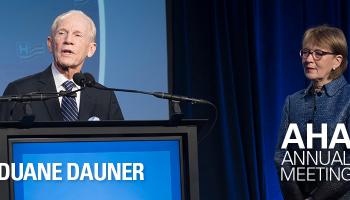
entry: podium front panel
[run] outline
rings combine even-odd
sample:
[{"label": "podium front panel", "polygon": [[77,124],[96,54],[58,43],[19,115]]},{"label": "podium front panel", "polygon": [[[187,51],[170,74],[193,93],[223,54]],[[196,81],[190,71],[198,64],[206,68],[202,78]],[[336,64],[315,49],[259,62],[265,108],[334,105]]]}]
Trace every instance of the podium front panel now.
[{"label": "podium front panel", "polygon": [[[135,123],[117,126],[95,123],[87,125],[82,124],[66,126],[60,123],[48,126],[44,123],[40,126],[21,128],[7,128],[1,129],[0,143],[5,145],[0,148],[7,151],[5,156],[2,151],[0,157],[2,163],[8,163],[10,171],[15,169],[16,173],[10,175],[7,181],[1,181],[0,194],[1,199],[22,200],[57,199],[71,199],[134,200],[138,199],[147,200],[174,200],[199,199],[198,183],[196,126],[190,125],[168,126],[151,124],[149,127],[142,122],[140,126]],[[6,169],[2,168],[2,178]]]}]

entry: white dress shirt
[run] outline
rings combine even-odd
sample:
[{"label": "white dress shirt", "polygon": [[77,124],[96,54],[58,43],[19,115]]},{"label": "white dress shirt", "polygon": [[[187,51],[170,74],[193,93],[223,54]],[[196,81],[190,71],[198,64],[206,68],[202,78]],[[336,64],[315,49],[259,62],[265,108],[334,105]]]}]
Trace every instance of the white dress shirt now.
[{"label": "white dress shirt", "polygon": [[[62,84],[69,79],[67,79],[64,75],[59,72],[55,66],[54,61],[51,66],[51,68],[55,84],[57,92],[64,91],[66,91]],[[78,110],[79,112],[80,102],[80,94],[81,96],[80,90],[77,94],[76,101]],[[72,90],[75,90],[80,89],[80,86],[76,85],[73,80],[69,80],[72,81],[74,84],[74,86]],[[59,102],[61,107],[62,100],[62,97],[59,97]]]}]

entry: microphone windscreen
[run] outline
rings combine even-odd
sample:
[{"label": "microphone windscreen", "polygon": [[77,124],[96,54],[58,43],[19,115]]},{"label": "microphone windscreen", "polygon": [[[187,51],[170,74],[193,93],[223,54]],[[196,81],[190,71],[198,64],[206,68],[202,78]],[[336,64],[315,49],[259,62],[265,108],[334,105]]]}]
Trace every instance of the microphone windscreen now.
[{"label": "microphone windscreen", "polygon": [[84,73],[84,74],[86,81],[86,86],[90,87],[94,86],[96,82],[92,74],[88,73]]},{"label": "microphone windscreen", "polygon": [[82,87],[85,87],[86,79],[86,78],[83,73],[75,73],[73,76],[73,81],[78,85]]}]

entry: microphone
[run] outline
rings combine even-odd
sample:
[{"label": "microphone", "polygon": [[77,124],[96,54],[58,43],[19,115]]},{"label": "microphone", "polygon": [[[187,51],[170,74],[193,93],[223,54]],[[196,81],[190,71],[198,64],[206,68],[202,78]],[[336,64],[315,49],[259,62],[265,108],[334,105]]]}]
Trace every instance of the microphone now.
[{"label": "microphone", "polygon": [[73,76],[73,81],[78,85],[82,87],[85,87],[86,85],[86,78],[83,73],[78,72],[80,73],[75,73]]},{"label": "microphone", "polygon": [[204,140],[211,134],[218,117],[218,110],[216,106],[211,102],[207,100],[203,99],[199,99],[185,96],[175,95],[167,93],[159,92],[150,92],[135,90],[115,88],[110,88],[97,84],[93,76],[89,73],[84,73],[83,76],[79,75],[76,76],[80,78],[73,78],[73,79],[75,83],[83,88],[84,87],[92,87],[97,89],[113,91],[127,92],[132,93],[137,93],[142,94],[151,95],[155,97],[165,99],[172,100],[172,108],[174,113],[172,114],[171,119],[173,120],[177,120],[181,119],[183,115],[181,111],[181,109],[179,105],[179,102],[187,101],[192,103],[193,104],[197,103],[202,104],[207,104],[213,107],[215,111],[215,115],[214,119],[209,128],[207,132],[199,141],[200,144],[203,140]]},{"label": "microphone", "polygon": [[84,75],[86,79],[86,85],[89,87],[94,87],[96,84],[96,82],[92,74],[88,73],[84,73]]},{"label": "microphone", "polygon": [[192,103],[211,104],[212,104],[210,101],[202,99],[193,98],[185,96],[175,95],[167,93],[159,92],[149,92],[134,90],[115,88],[110,88],[104,87],[97,85],[95,80],[92,74],[88,73],[84,73],[84,74],[80,73],[76,73],[75,75],[74,73],[73,79],[76,84],[82,87],[93,87],[97,89],[108,90],[124,92],[135,93],[139,93],[144,94],[151,95],[158,98],[166,99],[176,101],[187,101]]},{"label": "microphone", "polygon": [[33,94],[31,95],[22,95],[4,96],[0,97],[0,102],[21,102],[38,101],[42,101],[47,100],[53,98],[57,98],[58,96],[58,94],[54,95],[55,94]]},{"label": "microphone", "polygon": [[185,96],[175,95],[167,93],[159,92],[153,92],[152,95],[158,98],[167,99],[177,101],[188,101],[192,103],[198,103],[207,104],[211,104],[211,102],[207,101],[208,100],[193,98]]},{"label": "microphone", "polygon": [[79,73],[75,73],[73,76],[73,81],[78,85],[82,87],[95,87],[96,82],[93,76],[89,73],[84,73],[84,74],[80,72]]},{"label": "microphone", "polygon": [[4,96],[0,96],[0,102],[23,102],[40,101],[44,101],[49,99],[56,98],[62,96],[69,96],[74,97],[77,95],[75,94],[71,94],[67,92],[63,91],[58,92],[60,93],[43,93],[35,92],[23,95],[18,95]]}]

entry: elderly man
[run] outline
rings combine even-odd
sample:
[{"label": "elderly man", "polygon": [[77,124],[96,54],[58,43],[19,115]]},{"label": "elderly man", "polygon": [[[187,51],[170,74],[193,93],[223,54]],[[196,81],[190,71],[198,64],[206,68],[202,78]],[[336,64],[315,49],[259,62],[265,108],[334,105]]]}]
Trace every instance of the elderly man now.
[{"label": "elderly man", "polygon": [[[96,34],[96,28],[93,20],[81,11],[72,10],[57,16],[51,27],[51,34],[47,40],[47,45],[49,50],[53,56],[53,61],[49,67],[44,71],[15,81],[10,83],[5,90],[4,96],[11,95],[28,94],[32,92],[54,92],[75,90],[81,88],[72,81],[74,74],[80,72],[84,64],[85,59],[92,56],[96,49],[96,44],[95,40]],[[94,89],[95,88],[87,88],[77,93],[77,97],[61,97],[43,101],[29,102],[31,113],[35,118],[35,121],[66,121],[87,120],[91,119],[96,120],[121,120],[123,117],[115,95],[113,92]],[[21,120],[26,114],[26,104],[10,102],[12,103],[2,103],[0,112],[2,121],[15,120]]]}]

